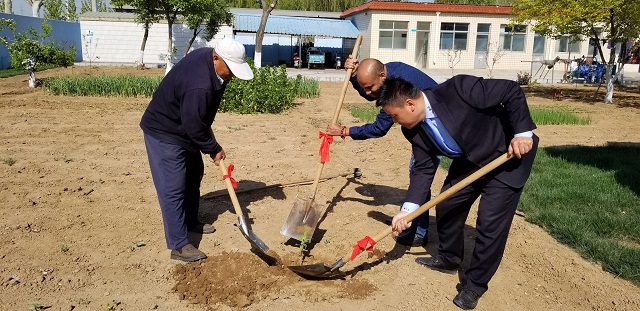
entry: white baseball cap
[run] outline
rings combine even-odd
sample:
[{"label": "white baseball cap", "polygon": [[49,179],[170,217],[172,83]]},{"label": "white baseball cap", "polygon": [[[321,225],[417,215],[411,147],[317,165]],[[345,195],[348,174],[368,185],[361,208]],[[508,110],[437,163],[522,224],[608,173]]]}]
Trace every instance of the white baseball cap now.
[{"label": "white baseball cap", "polygon": [[239,42],[230,38],[224,38],[216,43],[214,50],[217,55],[222,58],[233,74],[236,77],[243,80],[248,80],[253,79],[254,75],[249,65],[245,60],[245,47]]}]

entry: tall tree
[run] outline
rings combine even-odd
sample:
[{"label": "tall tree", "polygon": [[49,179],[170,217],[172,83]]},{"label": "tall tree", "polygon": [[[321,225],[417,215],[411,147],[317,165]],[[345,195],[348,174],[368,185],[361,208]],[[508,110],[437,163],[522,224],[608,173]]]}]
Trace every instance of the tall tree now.
[{"label": "tall tree", "polygon": [[44,19],[67,21],[66,14],[66,10],[65,5],[62,0],[49,0],[44,3]]},{"label": "tall tree", "polygon": [[[368,2],[368,0],[325,0],[321,1],[317,0],[279,0],[278,5],[278,9],[289,10],[312,11],[320,11],[341,12],[364,3]],[[260,1],[254,0],[224,0],[228,7],[245,8],[257,8],[256,3],[260,3]],[[485,0],[492,5],[496,5],[495,1],[507,1],[505,0]]]},{"label": "tall tree", "polygon": [[[612,68],[616,61],[616,44],[625,44],[628,40],[637,38],[640,33],[640,0],[585,0],[563,1],[533,0],[522,0],[514,3],[513,11],[518,15],[513,19],[514,23],[528,23],[533,25],[533,29],[546,36],[557,37],[564,35],[570,35],[575,39],[582,39],[582,37],[594,37],[599,43],[602,38],[611,47],[607,62],[600,44],[596,45],[601,60],[607,64],[606,76],[607,84],[607,91],[604,99],[605,103],[613,103],[613,85]],[[618,68],[617,74],[620,74],[622,68]],[[598,37],[602,34],[603,38]]]},{"label": "tall tree", "polygon": [[93,11],[94,1],[95,1],[96,11],[99,12],[108,12],[109,8],[107,7],[106,0],[86,0],[82,0],[81,3],[80,13],[91,12]]},{"label": "tall tree", "polygon": [[158,6],[167,22],[168,30],[168,44],[166,58],[166,67],[165,74],[171,70],[173,66],[172,57],[175,52],[173,42],[173,26],[175,22],[181,6],[184,5],[184,1],[198,1],[196,0],[158,0]]},{"label": "tall tree", "polygon": [[264,33],[266,26],[267,21],[270,14],[272,10],[277,6],[278,0],[261,0],[262,15],[261,20],[256,36],[255,52],[254,57],[254,64],[256,68],[260,68],[261,64],[262,42],[264,37]]},{"label": "tall tree", "polygon": [[158,22],[161,17],[157,10],[158,4],[158,0],[118,0],[112,1],[112,5],[120,7],[127,5],[134,7],[135,22],[143,25],[144,33],[136,63],[137,66],[142,67],[144,66],[144,53],[151,25]]},{"label": "tall tree", "polygon": [[2,11],[7,14],[12,14],[12,0],[4,0],[0,5],[2,5]]},{"label": "tall tree", "polygon": [[181,14],[185,16],[185,23],[193,32],[192,36],[189,41],[184,52],[185,57],[188,53],[195,39],[202,30],[201,25],[205,22],[205,28],[204,39],[210,41],[219,30],[222,25],[230,25],[233,19],[233,15],[229,12],[227,7],[219,0],[201,0],[199,1],[193,1],[186,3],[185,7]]},{"label": "tall tree", "polygon": [[78,21],[78,20],[77,6],[75,0],[66,0],[66,13],[67,21]]},{"label": "tall tree", "polygon": [[39,17],[39,13],[40,9],[44,4],[45,0],[25,0],[25,2],[29,4],[31,6],[32,10],[32,16],[35,17]]}]

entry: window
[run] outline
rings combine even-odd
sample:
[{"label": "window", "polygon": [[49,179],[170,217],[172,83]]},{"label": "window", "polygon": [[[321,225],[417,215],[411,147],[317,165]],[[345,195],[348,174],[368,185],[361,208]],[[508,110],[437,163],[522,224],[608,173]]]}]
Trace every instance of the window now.
[{"label": "window", "polygon": [[500,43],[503,50],[508,51],[524,51],[525,45],[526,30],[527,26],[525,25],[516,25],[512,26],[506,25],[501,25]]},{"label": "window", "polygon": [[381,20],[379,24],[379,48],[402,49],[406,49],[407,39],[408,25],[408,21],[389,21]]},{"label": "window", "polygon": [[487,51],[489,44],[489,38],[490,24],[478,24],[477,27],[476,48],[476,52],[487,52]]},{"label": "window", "polygon": [[545,46],[545,37],[540,34],[539,32],[535,32],[534,36],[533,49],[533,54],[544,54]]},{"label": "window", "polygon": [[557,45],[557,52],[562,52],[579,53],[580,51],[580,44],[581,42],[579,38],[576,38],[570,35],[564,35],[558,40]]},{"label": "window", "polygon": [[455,49],[458,50],[467,50],[467,42],[468,28],[469,24],[457,23],[441,23],[440,45],[440,49],[445,50]]}]

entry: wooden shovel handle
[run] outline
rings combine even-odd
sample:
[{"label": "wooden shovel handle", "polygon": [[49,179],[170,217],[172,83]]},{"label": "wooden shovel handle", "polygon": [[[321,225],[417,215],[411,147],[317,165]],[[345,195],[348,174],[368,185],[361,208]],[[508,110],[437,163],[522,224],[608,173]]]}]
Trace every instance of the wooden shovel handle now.
[{"label": "wooden shovel handle", "polygon": [[[335,124],[338,120],[339,116],[349,83],[352,73],[353,69],[349,68],[346,72],[341,92],[334,115],[332,121]],[[317,191],[318,184],[324,167],[324,163],[320,162],[314,181],[310,198],[312,202],[314,201]],[[360,45],[362,41],[362,35],[358,35],[351,56],[357,57],[358,50]]]},{"label": "wooden shovel handle", "polygon": [[[224,178],[224,180],[226,184],[234,209],[235,212],[238,217],[244,217],[238,200],[230,178]],[[227,167],[224,163],[224,160],[220,159],[219,166],[223,176],[227,175],[228,172]]]},{"label": "wooden shovel handle", "polygon": [[[505,153],[488,164],[465,178],[437,196],[430,200],[408,215],[403,218],[408,222],[413,220],[425,212],[443,201],[463,188],[469,185],[488,173],[506,162],[514,156]],[[379,233],[372,237],[373,241],[378,242],[387,236],[392,233],[392,227],[390,226]],[[351,260],[352,253],[350,252],[342,258],[345,263]]]}]

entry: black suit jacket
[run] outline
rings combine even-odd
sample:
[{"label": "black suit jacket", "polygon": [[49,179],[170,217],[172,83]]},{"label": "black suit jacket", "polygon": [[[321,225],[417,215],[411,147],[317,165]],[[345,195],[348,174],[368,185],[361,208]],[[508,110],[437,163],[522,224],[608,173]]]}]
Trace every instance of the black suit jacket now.
[{"label": "black suit jacket", "polygon": [[[458,157],[454,157],[447,179],[455,183],[474,172],[507,151],[509,144],[515,133],[520,133],[533,130],[536,126],[531,118],[524,93],[517,83],[509,80],[487,79],[465,75],[458,75],[437,86],[423,90],[440,121],[464,153]],[[428,200],[428,194],[436,171],[435,160],[437,156],[442,154],[433,140],[420,124],[411,129],[402,128],[402,132],[412,145],[415,162],[406,201],[418,204],[422,204]],[[514,158],[486,176],[496,178],[507,185],[516,188],[523,187],[530,173],[538,143],[538,137],[533,135],[534,148],[520,159]]]}]

